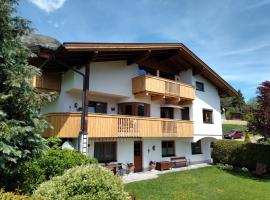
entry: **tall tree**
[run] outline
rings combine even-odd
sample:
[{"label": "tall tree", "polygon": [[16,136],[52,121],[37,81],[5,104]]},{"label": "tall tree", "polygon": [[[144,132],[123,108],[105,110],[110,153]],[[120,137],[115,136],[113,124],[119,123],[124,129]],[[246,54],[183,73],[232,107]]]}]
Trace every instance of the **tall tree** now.
[{"label": "tall tree", "polygon": [[264,81],[257,89],[257,105],[253,110],[253,118],[254,119],[249,122],[249,129],[255,132],[261,134],[267,140],[270,136],[270,81]]},{"label": "tall tree", "polygon": [[241,114],[244,110],[246,104],[242,93],[241,90],[238,90],[238,96],[229,97],[225,97],[221,99],[221,107],[225,109],[226,113],[226,115],[229,119],[231,117],[231,113],[236,112],[240,112]]},{"label": "tall tree", "polygon": [[45,119],[43,119],[39,111],[42,104],[50,99],[48,94],[41,93],[32,86],[33,77],[40,75],[40,71],[36,68],[28,64],[28,59],[31,54],[30,50],[20,41],[20,37],[30,33],[29,22],[15,15],[18,2],[17,0],[1,0],[0,3],[0,84],[0,174],[5,173],[10,173],[25,162],[38,156],[45,147],[42,137],[39,135],[48,125]]}]

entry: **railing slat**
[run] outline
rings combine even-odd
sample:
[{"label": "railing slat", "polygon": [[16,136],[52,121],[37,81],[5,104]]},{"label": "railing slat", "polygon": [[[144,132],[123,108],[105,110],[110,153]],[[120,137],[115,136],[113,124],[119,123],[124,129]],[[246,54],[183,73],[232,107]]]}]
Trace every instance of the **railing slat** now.
[{"label": "railing slat", "polygon": [[[193,121],[172,120],[168,119],[152,118],[141,117],[131,116],[111,115],[95,114],[89,114],[88,125],[89,138],[115,137],[193,137]],[[42,134],[45,136],[57,136],[63,138],[77,138],[80,130],[81,117],[81,113],[53,113],[45,115],[49,122],[55,129],[48,129]]]}]

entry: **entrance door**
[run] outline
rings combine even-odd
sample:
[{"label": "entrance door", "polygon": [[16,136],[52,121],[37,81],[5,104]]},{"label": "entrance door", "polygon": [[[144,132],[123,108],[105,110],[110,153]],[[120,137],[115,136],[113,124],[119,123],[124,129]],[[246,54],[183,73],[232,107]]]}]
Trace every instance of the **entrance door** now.
[{"label": "entrance door", "polygon": [[134,168],[135,172],[143,171],[142,170],[142,141],[134,141],[134,164],[135,170]]}]

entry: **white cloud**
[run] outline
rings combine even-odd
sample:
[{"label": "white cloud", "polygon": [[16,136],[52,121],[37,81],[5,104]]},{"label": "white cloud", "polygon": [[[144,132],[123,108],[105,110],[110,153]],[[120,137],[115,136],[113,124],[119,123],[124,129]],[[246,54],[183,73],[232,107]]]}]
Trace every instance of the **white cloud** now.
[{"label": "white cloud", "polygon": [[248,6],[244,8],[244,10],[248,10],[261,7],[266,5],[270,4],[270,0],[262,0],[264,1],[259,1],[253,4],[249,5]]},{"label": "white cloud", "polygon": [[222,55],[225,56],[238,55],[245,54],[260,50],[266,48],[270,47],[270,44],[261,44],[259,45],[250,47],[236,50],[226,52]]},{"label": "white cloud", "polygon": [[62,7],[64,4],[66,0],[27,0],[30,2],[34,4],[40,8],[41,9],[47,12],[48,13],[56,10]]}]

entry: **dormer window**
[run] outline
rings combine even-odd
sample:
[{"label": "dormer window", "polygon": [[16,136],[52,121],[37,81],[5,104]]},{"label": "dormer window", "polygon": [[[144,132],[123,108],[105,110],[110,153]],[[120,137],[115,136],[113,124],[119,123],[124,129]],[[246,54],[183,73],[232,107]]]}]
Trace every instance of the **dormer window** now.
[{"label": "dormer window", "polygon": [[206,91],[204,89],[204,83],[196,81],[196,90],[200,91],[204,91],[202,92]]}]

